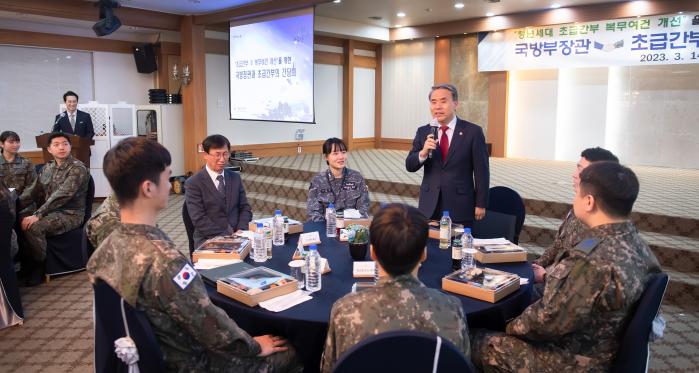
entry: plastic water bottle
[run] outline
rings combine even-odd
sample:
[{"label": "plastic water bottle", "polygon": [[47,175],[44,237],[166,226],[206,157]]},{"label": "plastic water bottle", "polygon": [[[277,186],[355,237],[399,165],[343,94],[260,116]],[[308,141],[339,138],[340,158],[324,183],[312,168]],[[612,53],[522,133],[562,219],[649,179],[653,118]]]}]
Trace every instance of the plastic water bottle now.
[{"label": "plastic water bottle", "polygon": [[310,292],[320,291],[321,287],[321,258],[319,253],[318,253],[316,245],[311,245],[309,251],[308,255],[306,257],[306,290]]},{"label": "plastic water bottle", "polygon": [[336,237],[336,214],[334,204],[330,203],[326,209],[326,237]]},{"label": "plastic water bottle", "polygon": [[439,249],[447,249],[451,246],[451,242],[452,222],[449,216],[449,211],[443,211],[443,215],[440,221],[440,232],[439,236],[440,238]]},{"label": "plastic water bottle", "polygon": [[264,228],[262,223],[257,223],[257,225],[253,240],[253,260],[258,263],[266,262],[267,258],[266,247],[265,248]]},{"label": "plastic water bottle", "polygon": [[275,210],[275,215],[273,219],[273,223],[272,227],[273,231],[273,246],[284,246],[284,221],[281,210]]},{"label": "plastic water bottle", "polygon": [[464,228],[464,233],[462,237],[463,249],[462,259],[461,266],[462,270],[470,270],[475,268],[474,255],[476,251],[473,247],[473,239],[470,228]]},{"label": "plastic water bottle", "polygon": [[265,241],[266,257],[268,259],[272,259],[272,255],[273,237],[272,227],[269,226],[269,223],[265,223],[263,229]]}]

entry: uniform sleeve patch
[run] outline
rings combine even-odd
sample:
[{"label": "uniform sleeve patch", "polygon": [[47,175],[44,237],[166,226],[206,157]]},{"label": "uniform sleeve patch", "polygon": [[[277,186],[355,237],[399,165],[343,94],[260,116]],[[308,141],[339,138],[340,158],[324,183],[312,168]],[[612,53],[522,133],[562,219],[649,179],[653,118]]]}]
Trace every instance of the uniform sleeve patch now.
[{"label": "uniform sleeve patch", "polygon": [[197,273],[187,262],[182,268],[173,279],[173,280],[180,288],[184,290],[193,280],[196,277]]},{"label": "uniform sleeve patch", "polygon": [[584,253],[589,255],[598,244],[599,244],[600,240],[596,238],[589,238],[583,240],[574,247],[574,249],[578,250]]}]

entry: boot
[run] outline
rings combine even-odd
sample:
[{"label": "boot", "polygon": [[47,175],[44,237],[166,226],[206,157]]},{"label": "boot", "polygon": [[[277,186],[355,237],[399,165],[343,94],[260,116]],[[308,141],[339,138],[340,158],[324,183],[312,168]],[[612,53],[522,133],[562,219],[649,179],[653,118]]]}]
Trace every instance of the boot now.
[{"label": "boot", "polygon": [[29,275],[26,281],[26,286],[31,287],[39,285],[44,281],[45,271],[44,267],[46,262],[42,261],[31,260],[31,270]]}]

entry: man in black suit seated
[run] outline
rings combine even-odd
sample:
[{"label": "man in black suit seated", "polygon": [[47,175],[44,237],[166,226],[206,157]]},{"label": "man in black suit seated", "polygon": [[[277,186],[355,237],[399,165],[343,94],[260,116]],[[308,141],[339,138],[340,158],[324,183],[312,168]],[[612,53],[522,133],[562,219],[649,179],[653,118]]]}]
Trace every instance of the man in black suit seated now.
[{"label": "man in black suit seated", "polygon": [[76,135],[84,138],[91,139],[94,137],[94,129],[90,114],[79,110],[77,110],[78,100],[78,96],[75,92],[67,91],[63,96],[64,101],[67,110],[60,114],[56,115],[52,132],[61,132]]},{"label": "man in black suit seated", "polygon": [[240,176],[232,171],[226,171],[224,168],[228,161],[230,154],[230,144],[227,138],[221,135],[209,135],[202,144],[205,153],[206,165],[203,169],[188,179],[185,185],[185,201],[191,219],[195,228],[193,237],[196,248],[209,238],[224,234],[231,234],[239,230],[246,230],[252,218],[252,214]]}]

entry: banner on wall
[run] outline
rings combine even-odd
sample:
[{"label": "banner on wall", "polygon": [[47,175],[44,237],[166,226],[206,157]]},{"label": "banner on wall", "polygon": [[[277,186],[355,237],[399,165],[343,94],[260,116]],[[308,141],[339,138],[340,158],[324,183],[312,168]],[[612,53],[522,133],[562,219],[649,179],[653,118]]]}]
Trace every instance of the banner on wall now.
[{"label": "banner on wall", "polygon": [[478,71],[498,71],[555,68],[619,66],[679,64],[688,64],[699,63],[699,12],[690,12],[683,14],[663,15],[592,22],[521,28],[488,33],[478,44]]}]

